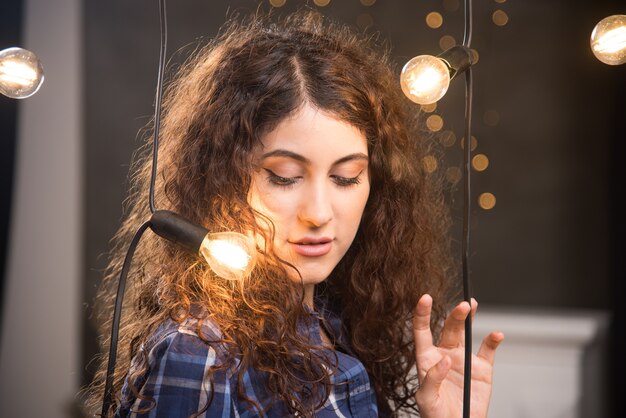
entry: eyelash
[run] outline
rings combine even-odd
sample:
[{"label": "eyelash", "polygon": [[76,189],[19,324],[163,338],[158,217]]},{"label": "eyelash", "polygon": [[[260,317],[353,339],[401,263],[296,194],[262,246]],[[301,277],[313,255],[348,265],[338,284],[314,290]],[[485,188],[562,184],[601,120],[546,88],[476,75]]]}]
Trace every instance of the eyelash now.
[{"label": "eyelash", "polygon": [[[301,176],[295,177],[282,177],[277,175],[269,169],[263,169],[269,174],[267,180],[272,184],[279,187],[284,188],[289,188],[296,184],[302,178]],[[331,176],[337,185],[341,187],[349,187],[354,186],[361,183],[360,176],[362,172],[361,172],[355,177],[350,178],[334,175]]]}]

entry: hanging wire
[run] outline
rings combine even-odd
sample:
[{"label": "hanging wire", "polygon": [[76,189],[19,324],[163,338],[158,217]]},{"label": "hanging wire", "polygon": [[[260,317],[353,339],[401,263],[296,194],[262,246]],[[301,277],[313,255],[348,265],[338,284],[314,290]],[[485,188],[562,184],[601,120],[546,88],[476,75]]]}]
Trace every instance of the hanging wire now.
[{"label": "hanging wire", "polygon": [[163,90],[163,85],[167,40],[167,17],[166,13],[165,0],[159,0],[160,31],[160,49],[158,75],[157,84],[155,104],[154,129],[153,142],[153,156],[151,177],[149,197],[150,210],[152,214],[156,211],[154,193],[157,166],[159,136],[161,116],[161,106]]},{"label": "hanging wire", "polygon": [[112,394],[115,367],[117,350],[117,346],[123,301],[127,276],[132,262],[133,255],[142,235],[150,225],[150,221],[145,221],[136,232],[130,244],[129,248],[125,257],[123,267],[121,272],[115,302],[115,308],[111,332],[111,338],[104,395],[101,417],[107,417],[110,406],[113,400],[113,392]]},{"label": "hanging wire", "polygon": [[[126,280],[129,272],[135,250],[145,230],[151,226],[151,221],[146,221],[137,230],[128,248],[119,280],[115,303],[114,314],[112,324],[106,380],[101,413],[102,418],[107,417],[110,407],[113,402],[113,387],[119,332]],[[154,200],[154,193],[158,152],[158,143],[161,113],[161,103],[162,99],[167,39],[167,20],[165,4],[165,0],[159,0],[160,30],[160,49],[158,75],[155,105],[152,170],[149,197],[149,207],[152,214],[156,211]]]},{"label": "hanging wire", "polygon": [[[465,73],[465,126],[464,139],[465,143],[463,163],[464,193],[463,235],[462,244],[462,271],[464,300],[468,302],[471,308],[471,287],[469,272],[470,217],[471,207],[471,189],[470,180],[471,170],[470,166],[471,152],[471,128],[472,106],[472,68],[470,64]],[[463,404],[463,418],[470,418],[471,382],[472,336],[472,321],[471,310],[465,321],[464,379]],[[465,21],[463,45],[470,50],[472,34],[472,0],[465,0]]]}]

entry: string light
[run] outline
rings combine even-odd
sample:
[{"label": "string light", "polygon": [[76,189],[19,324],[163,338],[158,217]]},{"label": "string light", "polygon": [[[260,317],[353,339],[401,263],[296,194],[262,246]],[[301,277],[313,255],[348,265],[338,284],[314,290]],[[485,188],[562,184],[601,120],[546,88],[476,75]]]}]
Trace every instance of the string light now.
[{"label": "string light", "polygon": [[438,56],[424,55],[417,56],[408,61],[404,66],[401,73],[400,81],[402,90],[407,97],[414,102],[422,105],[434,103],[443,97],[447,91],[451,80],[455,75],[462,72],[470,66],[471,62],[471,53],[468,47],[457,45],[445,51]]},{"label": "string light", "polygon": [[269,0],[271,6],[276,7],[281,7],[285,5],[286,4],[286,0]]},{"label": "string light", "polygon": [[611,65],[618,65],[626,63],[626,15],[614,15],[602,19],[594,28],[591,35],[590,43],[592,51],[596,58],[602,62]]},{"label": "string light", "polygon": [[448,89],[450,81],[450,76],[449,69],[443,61],[435,57],[428,55],[420,55],[412,59],[406,63],[402,70],[401,77],[401,87],[406,96],[414,102],[420,104],[430,104],[436,102],[444,96]]},{"label": "string light", "polygon": [[203,227],[188,220],[175,212],[164,210],[156,210],[150,220],[150,228],[158,235],[178,245],[193,254],[202,255],[211,268],[218,276],[230,280],[237,280],[242,279],[249,274],[256,262],[256,249],[252,239],[242,234],[234,232],[225,232],[211,233]]},{"label": "string light", "polygon": [[0,51],[0,93],[8,97],[18,99],[28,98],[36,93],[41,86],[44,80],[44,73],[41,63],[35,54],[30,51],[17,47],[13,47]]},{"label": "string light", "polygon": [[361,4],[364,6],[371,6],[377,1],[375,0],[360,0]]},{"label": "string light", "polygon": [[241,234],[230,232],[221,232],[219,233],[210,233],[206,235],[201,245],[199,252],[205,259],[213,271],[219,276],[229,280],[239,280],[246,277],[250,273],[254,266],[256,261],[255,257],[256,253],[252,240]]}]

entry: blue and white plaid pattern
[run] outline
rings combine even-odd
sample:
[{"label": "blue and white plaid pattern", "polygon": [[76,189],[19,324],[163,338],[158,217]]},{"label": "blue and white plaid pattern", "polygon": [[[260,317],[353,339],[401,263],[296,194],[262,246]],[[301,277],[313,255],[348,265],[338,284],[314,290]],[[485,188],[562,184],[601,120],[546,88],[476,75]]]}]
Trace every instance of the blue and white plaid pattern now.
[{"label": "blue and white plaid pattern", "polygon": [[[153,398],[153,402],[134,397],[126,381],[122,389],[122,404],[116,412],[116,417],[168,418],[186,418],[203,409],[212,393],[212,401],[201,417],[253,417],[258,415],[237,394],[241,391],[267,409],[267,417],[284,417],[289,415],[283,402],[276,402],[270,406],[271,398],[264,385],[266,374],[250,367],[244,372],[243,387],[238,387],[236,373],[232,372],[239,362],[235,358],[235,367],[218,370],[213,375],[213,387],[211,392],[207,371],[212,367],[221,365],[229,354],[219,344],[210,345],[201,340],[193,330],[197,324],[192,318],[180,324],[170,321],[163,324],[146,345],[145,350],[148,354],[149,371],[137,381],[136,386],[142,396]],[[346,352],[336,351],[339,360],[337,373],[332,376],[333,383],[342,382],[348,383],[335,385],[324,407],[316,412],[317,417],[361,418],[378,417],[378,412],[375,392],[370,386],[369,377],[362,363],[357,358],[345,353],[351,353],[342,332],[339,318],[323,311],[327,330],[337,337],[337,346]],[[308,333],[314,343],[321,344],[319,322],[314,320],[300,330]],[[221,334],[214,324],[205,320],[202,325],[203,336],[209,340],[218,340]]]}]

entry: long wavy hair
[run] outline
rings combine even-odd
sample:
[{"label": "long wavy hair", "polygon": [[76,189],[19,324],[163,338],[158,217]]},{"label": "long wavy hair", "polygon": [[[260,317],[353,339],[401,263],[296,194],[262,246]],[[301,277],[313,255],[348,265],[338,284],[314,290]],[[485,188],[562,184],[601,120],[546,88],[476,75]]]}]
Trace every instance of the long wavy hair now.
[{"label": "long wavy hair", "polygon": [[[414,397],[417,381],[411,370],[415,365],[415,352],[410,323],[417,300],[425,292],[434,298],[433,325],[438,333],[453,291],[448,234],[449,220],[438,177],[425,171],[422,161],[432,150],[432,139],[421,130],[419,111],[402,96],[387,49],[311,12],[301,12],[281,20],[258,16],[230,21],[210,44],[198,49],[169,82],[164,97],[156,191],[157,207],[176,212],[212,231],[267,232],[247,199],[253,168],[252,154],[262,136],[307,103],[357,127],[367,137],[371,182],[370,194],[354,243],[323,285],[325,297],[337,308],[352,348],[367,370],[381,410],[417,409]],[[299,335],[296,324],[310,315],[303,305],[303,284],[289,280],[285,263],[272,253],[272,237],[267,235],[263,258],[247,280],[237,283],[217,277],[201,260],[148,231],[138,247],[130,274],[120,335],[114,389],[118,395],[125,379],[137,395],[136,379],[149,368],[145,358],[129,376],[130,361],[159,325],[169,319],[180,322],[191,317],[214,323],[223,334],[221,342],[240,363],[238,374],[240,381],[247,366],[267,372],[266,388],[294,414],[309,416],[327,400],[336,361],[322,355],[323,347],[311,346],[307,336]],[[108,347],[114,291],[129,240],[139,225],[150,217],[148,199],[151,164],[149,140],[131,165],[131,185],[126,217],[114,238],[107,271],[97,300],[103,348]],[[94,406],[102,397],[107,359],[104,355],[90,391]],[[268,407],[248,399],[249,407],[261,416]]]}]

